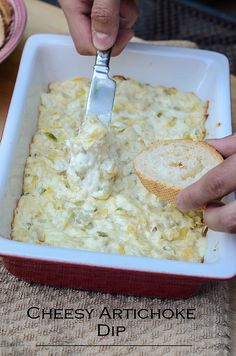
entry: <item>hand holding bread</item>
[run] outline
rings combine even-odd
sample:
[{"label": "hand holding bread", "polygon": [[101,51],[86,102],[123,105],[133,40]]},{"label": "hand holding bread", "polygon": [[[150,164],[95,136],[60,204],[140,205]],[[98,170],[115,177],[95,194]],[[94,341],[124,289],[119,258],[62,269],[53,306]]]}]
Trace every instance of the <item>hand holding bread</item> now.
[{"label": "hand holding bread", "polygon": [[[181,212],[198,209],[206,206],[204,213],[204,218],[205,222],[212,230],[229,232],[231,233],[236,232],[236,202],[234,201],[225,205],[220,200],[226,195],[236,190],[236,136],[229,136],[222,139],[208,140],[207,143],[184,140],[161,141],[154,144],[139,154],[134,162],[136,172],[144,185],[147,189],[162,198],[171,201]],[[226,158],[224,161],[222,155]]]}]

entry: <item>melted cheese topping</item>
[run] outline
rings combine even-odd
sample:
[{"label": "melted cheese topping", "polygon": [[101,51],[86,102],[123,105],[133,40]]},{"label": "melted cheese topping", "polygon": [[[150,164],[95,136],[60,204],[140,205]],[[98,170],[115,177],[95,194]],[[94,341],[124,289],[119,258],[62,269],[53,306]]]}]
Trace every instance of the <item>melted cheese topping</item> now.
[{"label": "melted cheese topping", "polygon": [[49,93],[42,93],[38,128],[30,148],[30,154],[27,160],[24,177],[24,191],[15,212],[12,233],[13,240],[96,251],[200,262],[205,254],[207,241],[202,232],[204,227],[202,213],[196,212],[182,213],[168,203],[160,200],[145,189],[135,175],[132,162],[136,155],[147,145],[159,139],[182,138],[205,139],[205,121],[207,105],[192,93],[184,93],[173,88],[154,87],[131,80],[122,80],[117,77],[117,89],[112,120],[109,129],[94,117],[85,117],[84,114],[90,82],[82,77],[61,83],[57,81],[49,86]]}]

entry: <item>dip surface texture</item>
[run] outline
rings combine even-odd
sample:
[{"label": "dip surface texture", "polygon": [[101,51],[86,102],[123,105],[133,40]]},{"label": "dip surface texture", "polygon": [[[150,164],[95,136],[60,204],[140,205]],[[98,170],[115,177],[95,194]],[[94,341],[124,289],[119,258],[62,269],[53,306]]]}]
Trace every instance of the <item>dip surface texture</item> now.
[{"label": "dip surface texture", "polygon": [[202,101],[193,93],[184,93],[173,88],[154,87],[131,80],[126,80],[117,77],[117,88],[112,120],[109,128],[105,127],[96,117],[84,117],[85,110],[90,81],[82,78],[49,84],[49,93],[43,93],[41,97],[40,113],[37,131],[33,138],[25,169],[23,193],[15,212],[12,230],[13,240],[94,251],[201,262],[206,252],[207,238],[203,236],[204,225],[201,211],[183,214],[167,202],[162,201],[145,189],[134,173],[133,160],[144,147],[159,139],[188,138],[203,140],[205,136],[205,125],[208,103]]}]

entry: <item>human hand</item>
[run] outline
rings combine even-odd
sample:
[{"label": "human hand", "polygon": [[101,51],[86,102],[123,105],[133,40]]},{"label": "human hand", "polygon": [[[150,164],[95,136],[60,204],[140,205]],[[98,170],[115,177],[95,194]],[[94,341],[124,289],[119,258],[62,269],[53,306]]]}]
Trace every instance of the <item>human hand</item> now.
[{"label": "human hand", "polygon": [[234,135],[221,139],[207,140],[207,142],[214,147],[226,158],[224,162],[214,168],[207,173],[196,182],[182,190],[177,196],[176,205],[179,210],[183,212],[200,208],[206,205],[206,209],[204,212],[204,220],[210,229],[217,231],[222,231],[232,233],[236,232],[236,201],[225,204],[220,201],[224,196],[236,190],[236,136]]},{"label": "human hand", "polygon": [[65,14],[69,27],[70,32],[74,41],[76,48],[80,54],[87,55],[93,55],[96,53],[96,49],[101,50],[106,50],[112,47],[112,55],[118,55],[123,49],[134,34],[132,28],[138,16],[138,8],[136,0],[58,0]]}]

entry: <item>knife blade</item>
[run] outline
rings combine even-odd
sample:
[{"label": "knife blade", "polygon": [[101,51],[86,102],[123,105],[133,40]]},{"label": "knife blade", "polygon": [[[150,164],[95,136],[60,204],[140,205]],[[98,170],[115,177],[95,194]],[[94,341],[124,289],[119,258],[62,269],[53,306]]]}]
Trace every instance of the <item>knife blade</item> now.
[{"label": "knife blade", "polygon": [[108,126],[110,122],[111,118],[114,100],[116,87],[116,82],[109,77],[109,65],[111,53],[111,49],[107,51],[97,51],[93,75],[89,92],[86,111],[86,115],[95,115],[101,120],[103,124]]}]

